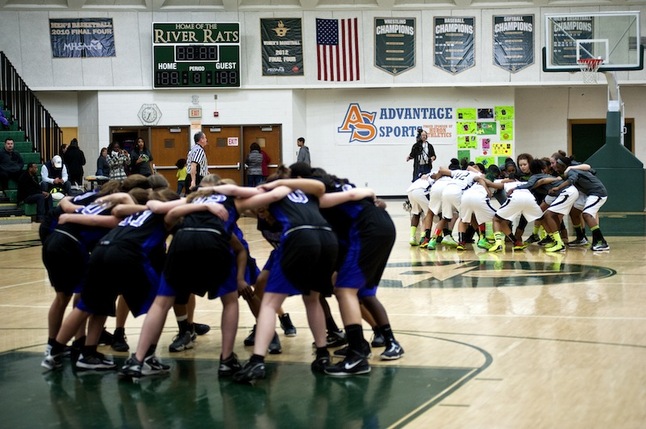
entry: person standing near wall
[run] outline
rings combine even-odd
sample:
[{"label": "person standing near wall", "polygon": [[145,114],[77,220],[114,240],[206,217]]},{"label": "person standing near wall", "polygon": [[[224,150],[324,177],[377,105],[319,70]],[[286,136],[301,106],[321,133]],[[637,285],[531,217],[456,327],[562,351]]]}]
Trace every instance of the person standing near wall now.
[{"label": "person standing near wall", "polygon": [[130,164],[130,155],[125,149],[121,149],[120,144],[114,141],[109,148],[108,146],[108,155],[107,160],[110,168],[109,175],[110,180],[117,180],[121,182],[126,178],[126,173],[125,168]]},{"label": "person standing near wall", "polygon": [[311,166],[310,154],[309,149],[305,144],[305,138],[300,136],[297,140],[297,145],[299,149],[297,157],[297,162],[303,162],[310,166]]},{"label": "person standing near wall", "polygon": [[187,173],[185,185],[185,191],[187,194],[195,190],[199,185],[203,177],[209,174],[207,158],[204,149],[208,143],[206,135],[201,130],[194,135],[194,140],[195,144],[188,153],[186,169],[187,169]]},{"label": "person standing near wall", "polygon": [[250,145],[250,152],[247,156],[245,161],[247,172],[246,170],[247,180],[247,186],[254,187],[259,185],[263,182],[262,169],[263,161],[263,157],[259,144],[255,142]]},{"label": "person standing near wall", "polygon": [[414,162],[413,169],[413,175],[412,182],[418,179],[421,174],[429,174],[432,168],[432,163],[437,158],[433,147],[427,140],[427,132],[420,128],[418,128],[417,142],[412,147],[410,153],[406,159],[407,163],[411,158]]},{"label": "person standing near wall", "polygon": [[185,188],[185,184],[187,176],[186,165],[186,158],[181,158],[177,160],[175,165],[177,168],[176,176],[177,178],[177,194],[181,196],[186,196]]},{"label": "person standing near wall", "polygon": [[104,147],[100,150],[100,155],[97,159],[97,167],[95,175],[98,176],[109,177],[110,173],[110,168],[109,164],[107,160],[108,156],[108,148]]},{"label": "person standing near wall", "polygon": [[140,174],[146,177],[152,175],[151,163],[153,159],[152,155],[143,138],[138,138],[135,147],[130,154],[130,174]]},{"label": "person standing near wall", "polygon": [[73,138],[63,156],[63,162],[67,168],[70,182],[79,186],[83,184],[84,171],[83,167],[86,163],[86,159],[83,152],[79,147],[78,140]]}]

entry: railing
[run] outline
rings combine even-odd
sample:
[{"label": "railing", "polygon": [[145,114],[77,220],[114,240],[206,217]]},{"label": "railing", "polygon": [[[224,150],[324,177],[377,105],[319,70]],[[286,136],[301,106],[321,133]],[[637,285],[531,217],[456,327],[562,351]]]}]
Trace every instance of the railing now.
[{"label": "railing", "polygon": [[31,142],[33,152],[40,152],[43,162],[50,159],[59,152],[63,139],[62,131],[49,113],[19,75],[4,53],[0,50],[0,99],[11,112],[13,120],[18,122],[19,130],[24,131],[27,140]]}]

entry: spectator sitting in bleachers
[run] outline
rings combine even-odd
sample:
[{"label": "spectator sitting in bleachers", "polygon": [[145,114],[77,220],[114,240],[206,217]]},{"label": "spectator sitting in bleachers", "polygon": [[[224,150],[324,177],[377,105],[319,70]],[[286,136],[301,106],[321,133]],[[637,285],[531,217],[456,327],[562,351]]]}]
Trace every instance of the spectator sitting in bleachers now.
[{"label": "spectator sitting in bleachers", "polygon": [[50,161],[42,165],[41,172],[41,191],[48,192],[55,188],[60,188],[65,195],[69,195],[71,190],[71,183],[68,179],[68,174],[66,166],[63,163],[62,159],[59,155],[55,155]]},{"label": "spectator sitting in bleachers", "polygon": [[8,181],[12,180],[17,182],[21,175],[24,164],[22,157],[18,152],[14,151],[14,140],[11,138],[6,138],[4,148],[0,149],[0,191],[8,190]]},{"label": "spectator sitting in bleachers", "polygon": [[52,197],[48,192],[42,191],[41,186],[39,185],[37,176],[38,172],[38,168],[36,164],[30,161],[27,166],[27,170],[23,172],[18,181],[18,187],[17,198],[18,202],[31,203],[36,204],[37,210],[37,222],[42,222],[45,216],[52,207]]},{"label": "spectator sitting in bleachers", "polygon": [[9,129],[11,124],[10,122],[5,116],[2,108],[0,108],[0,130],[7,130]]}]

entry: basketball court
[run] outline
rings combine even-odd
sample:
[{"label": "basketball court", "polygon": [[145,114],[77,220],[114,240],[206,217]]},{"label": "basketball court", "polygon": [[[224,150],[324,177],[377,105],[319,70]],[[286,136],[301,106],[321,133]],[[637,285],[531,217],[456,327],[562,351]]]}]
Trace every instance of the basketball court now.
[{"label": "basketball court", "polygon": [[[378,293],[388,311],[395,334],[407,353],[400,361],[379,361],[380,349],[373,349],[370,375],[338,379],[311,373],[312,348],[303,305],[297,296],[284,303],[298,330],[297,337],[285,338],[277,324],[284,353],[267,357],[268,378],[251,386],[217,379],[221,303],[198,298],[196,320],[213,326],[209,334],[199,337],[194,350],[170,354],[167,349],[177,330],[173,315],[168,318],[157,353],[172,369],[168,376],[144,378],[139,384],[119,379],[116,373],[77,373],[66,360],[62,371],[46,372],[40,367],[47,335],[47,312],[54,295],[41,260],[36,224],[3,226],[0,238],[0,303],[3,334],[0,338],[0,399],[5,406],[2,427],[193,427],[298,427],[589,428],[594,427],[639,428],[646,422],[646,380],[643,369],[646,358],[646,293],[642,283],[646,272],[646,236],[608,237],[610,252],[594,252],[585,248],[569,249],[563,254],[548,254],[535,245],[521,252],[489,253],[480,249],[459,252],[454,249],[422,250],[408,244],[408,216],[400,201],[389,201],[389,210],[398,228],[398,238]],[[270,250],[248,217],[240,221],[255,257],[263,264]],[[245,361],[252,351],[241,344],[255,322],[242,300],[235,353]],[[131,349],[135,347],[143,318],[128,318],[126,332]],[[121,363],[129,356],[104,346],[99,349]],[[330,301],[338,324],[341,321],[335,301]],[[108,329],[114,329],[114,318],[108,318]],[[371,333],[367,324],[363,324],[368,339]]]}]

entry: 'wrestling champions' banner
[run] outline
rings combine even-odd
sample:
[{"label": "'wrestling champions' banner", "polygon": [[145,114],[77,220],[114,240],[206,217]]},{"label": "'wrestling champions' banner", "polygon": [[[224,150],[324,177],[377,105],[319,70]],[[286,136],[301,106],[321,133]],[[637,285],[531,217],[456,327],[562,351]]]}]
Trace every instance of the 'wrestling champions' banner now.
[{"label": "'wrestling champions' banner", "polygon": [[393,75],[409,70],[415,66],[415,18],[375,18],[375,66]]},{"label": "'wrestling champions' banner", "polygon": [[534,63],[534,15],[522,15],[518,16],[493,16],[493,63],[497,66],[514,73],[525,68]]},{"label": "'wrestling champions' banner", "polygon": [[467,69],[475,66],[475,17],[434,17],[434,56],[435,66],[453,74],[459,73]]},{"label": "'wrestling champions' banner", "polygon": [[112,57],[116,56],[116,52],[114,40],[113,22],[112,18],[79,18],[75,19],[49,19],[52,53],[54,58],[79,58],[102,57]]},{"label": "'wrestling champions' banner", "polygon": [[282,19],[261,19],[261,34],[262,72],[263,76],[300,76],[304,75],[303,66],[302,33],[301,18],[284,18]]}]

